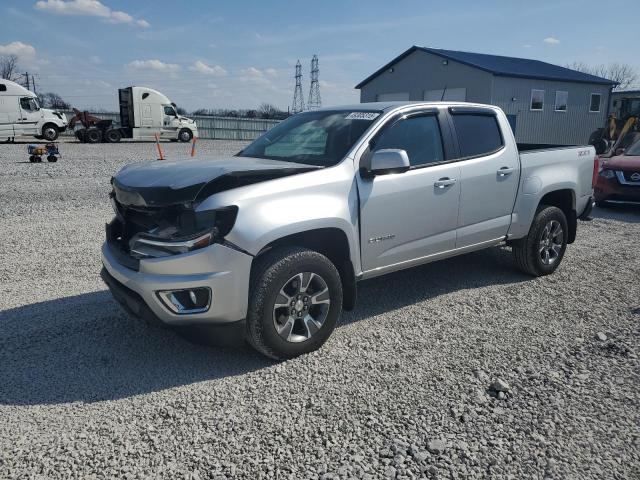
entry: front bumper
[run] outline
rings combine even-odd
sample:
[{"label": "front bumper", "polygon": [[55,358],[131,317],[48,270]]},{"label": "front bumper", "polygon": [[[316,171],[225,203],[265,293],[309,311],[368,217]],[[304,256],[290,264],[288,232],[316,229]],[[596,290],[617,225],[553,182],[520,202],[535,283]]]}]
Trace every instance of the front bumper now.
[{"label": "front bumper", "polygon": [[599,177],[594,189],[595,195],[595,200],[599,202],[611,200],[611,201],[632,202],[640,202],[640,184],[636,185],[632,185],[630,184],[624,185],[619,182],[617,177],[610,179]]},{"label": "front bumper", "polygon": [[[145,307],[162,323],[175,326],[188,325],[220,325],[239,321],[246,317],[248,300],[249,281],[252,256],[220,244],[216,244],[193,252],[169,257],[140,260],[138,272],[117,262],[116,256],[107,243],[102,246],[102,262],[109,277],[102,276],[118,301],[127,307],[131,313],[144,318],[148,317]],[[212,292],[211,305],[206,312],[191,314],[176,314],[169,310],[159,298],[157,291],[187,289],[208,286]]]}]

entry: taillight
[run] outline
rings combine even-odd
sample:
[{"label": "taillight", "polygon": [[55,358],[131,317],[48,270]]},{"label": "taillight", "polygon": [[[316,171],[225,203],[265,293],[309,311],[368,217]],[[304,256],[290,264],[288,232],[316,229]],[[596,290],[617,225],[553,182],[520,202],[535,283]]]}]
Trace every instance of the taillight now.
[{"label": "taillight", "polygon": [[597,181],[598,171],[599,173],[600,164],[599,157],[596,155],[594,158],[594,163],[592,179],[592,188],[594,187]]}]

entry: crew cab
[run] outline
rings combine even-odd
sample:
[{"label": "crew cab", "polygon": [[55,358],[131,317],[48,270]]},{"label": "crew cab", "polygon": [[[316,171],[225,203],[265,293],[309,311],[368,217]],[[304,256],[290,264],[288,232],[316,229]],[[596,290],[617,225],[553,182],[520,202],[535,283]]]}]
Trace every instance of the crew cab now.
[{"label": "crew cab", "polygon": [[516,266],[529,275],[540,276],[555,272],[576,235],[578,218],[587,218],[592,206],[595,154],[594,147],[517,146],[505,114],[497,106],[443,102],[392,102],[362,104],[305,112],[288,118],[232,157],[135,163],[123,167],[113,178],[111,197],[116,216],[107,226],[107,239],[102,248],[103,278],[119,302],[136,315],[168,325],[214,328],[239,334],[264,355],[278,359],[293,357],[319,348],[331,334],[343,309],[355,308],[357,282],[394,271],[506,243],[513,249]]}]

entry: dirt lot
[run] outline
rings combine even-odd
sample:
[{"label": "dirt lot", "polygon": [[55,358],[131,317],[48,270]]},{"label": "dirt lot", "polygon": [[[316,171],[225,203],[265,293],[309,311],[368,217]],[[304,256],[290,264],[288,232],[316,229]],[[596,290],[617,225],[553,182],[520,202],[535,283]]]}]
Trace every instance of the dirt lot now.
[{"label": "dirt lot", "polygon": [[[577,242],[570,246],[560,270],[548,278],[532,279],[516,272],[508,248],[496,248],[361,283],[357,310],[344,315],[342,323],[322,351],[277,365],[250,350],[195,346],[171,332],[147,327],[125,315],[99,281],[100,253],[104,224],[113,215],[107,200],[110,178],[124,163],[155,157],[154,144],[85,145],[62,143],[63,158],[56,164],[29,164],[25,144],[0,145],[0,478],[194,478],[478,478],[640,478],[640,208],[596,209],[593,222],[580,222]],[[200,156],[234,153],[242,144],[204,140],[198,144]],[[170,158],[189,152],[185,144],[164,144]],[[499,379],[507,384],[500,399],[491,384]]]}]

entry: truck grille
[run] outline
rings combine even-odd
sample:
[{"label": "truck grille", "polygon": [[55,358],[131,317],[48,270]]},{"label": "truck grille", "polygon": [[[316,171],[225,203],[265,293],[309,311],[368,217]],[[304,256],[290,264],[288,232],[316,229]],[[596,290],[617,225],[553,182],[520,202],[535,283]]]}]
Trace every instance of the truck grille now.
[{"label": "truck grille", "polygon": [[631,182],[640,184],[640,171],[622,171],[624,178],[627,182]]}]

